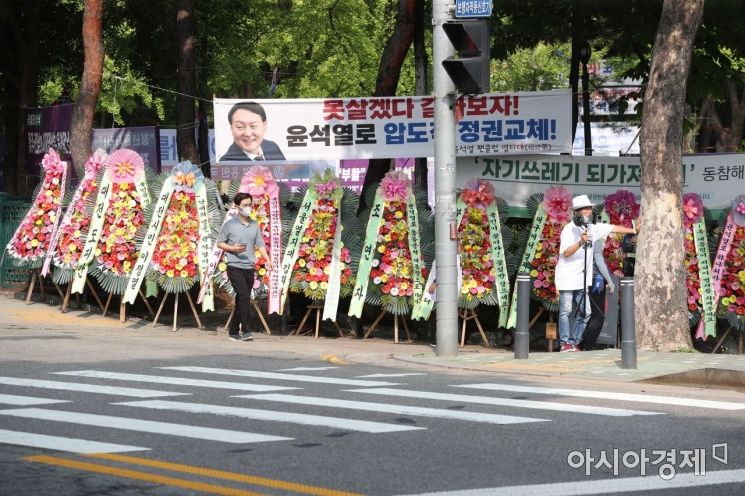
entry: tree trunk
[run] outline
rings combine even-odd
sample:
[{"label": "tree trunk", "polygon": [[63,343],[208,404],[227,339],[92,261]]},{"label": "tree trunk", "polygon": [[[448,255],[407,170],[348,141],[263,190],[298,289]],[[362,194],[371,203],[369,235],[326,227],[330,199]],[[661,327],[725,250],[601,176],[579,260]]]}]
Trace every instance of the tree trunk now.
[{"label": "tree trunk", "polygon": [[637,341],[639,348],[663,351],[670,351],[692,346],[687,314],[687,292],[685,278],[681,195],[683,185],[681,140],[687,81],[692,57],[692,46],[703,15],[703,0],[665,0],[655,40],[648,85],[645,91],[641,130],[641,210],[644,224],[639,237],[639,259],[635,270],[636,284],[635,298]]},{"label": "tree trunk", "polygon": [[[383,51],[376,81],[375,96],[394,96],[399,82],[401,69],[407,53],[413,41],[416,23],[416,8],[417,0],[399,0],[395,28]],[[362,189],[361,199],[359,207],[360,211],[364,208],[364,196],[367,189],[372,185],[380,181],[390,169],[393,161],[388,159],[372,159],[369,163]]]},{"label": "tree trunk", "polygon": [[78,177],[82,177],[83,166],[91,154],[91,142],[92,128],[97,101],[101,86],[104,57],[102,34],[102,22],[103,0],[86,0],[83,21],[84,68],[82,78],[80,94],[73,110],[70,131],[70,144],[73,163],[78,173]]},{"label": "tree trunk", "polygon": [[196,82],[195,69],[195,46],[196,42],[193,15],[193,0],[178,0],[177,7],[177,25],[179,45],[178,80],[178,89],[176,114],[177,126],[177,144],[179,160],[188,160],[196,164],[200,164],[195,135],[195,109],[194,98]]},{"label": "tree trunk", "polygon": [[[425,31],[424,0],[416,0],[416,11],[415,15],[416,19],[414,38],[415,62],[415,95],[426,95],[429,93],[428,84],[428,74],[429,62],[426,51],[425,40]],[[428,170],[426,157],[418,157],[415,161],[415,169],[413,181],[415,185],[426,191],[428,188]]]},{"label": "tree trunk", "polygon": [[707,123],[716,137],[715,151],[719,153],[730,152],[736,152],[740,150],[741,143],[745,134],[745,90],[741,93],[738,92],[735,82],[731,80],[727,80],[727,89],[731,120],[729,128],[723,124],[714,102],[709,95],[704,100],[701,112],[701,118],[707,118]]}]

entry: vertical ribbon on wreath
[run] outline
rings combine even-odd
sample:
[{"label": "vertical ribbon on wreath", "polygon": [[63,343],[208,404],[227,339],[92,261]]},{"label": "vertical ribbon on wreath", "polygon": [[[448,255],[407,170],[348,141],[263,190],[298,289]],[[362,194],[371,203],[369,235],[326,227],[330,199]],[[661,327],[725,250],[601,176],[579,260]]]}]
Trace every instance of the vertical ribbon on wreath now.
[{"label": "vertical ribbon on wreath", "polygon": [[707,337],[716,335],[715,297],[710,264],[708,246],[706,235],[705,219],[702,217],[692,226],[698,264],[699,277],[702,300],[703,311],[696,330],[696,337],[700,339]]},{"label": "vertical ribbon on wreath", "polygon": [[[40,276],[44,277],[48,274],[49,268],[55,253],[61,233],[60,228],[60,217],[62,206],[62,199],[64,198],[66,182],[67,168],[67,162],[61,161],[59,166],[63,167],[60,188],[59,203],[55,212],[55,217],[57,221],[54,225],[50,243],[45,256]],[[82,194],[82,187],[76,191],[73,201],[68,208],[63,219],[68,219],[72,214],[72,207]]]},{"label": "vertical ribbon on wreath", "polygon": [[712,269],[712,283],[714,294],[714,301],[715,305],[718,303],[721,292],[721,285],[724,274],[726,257],[730,250],[734,239],[737,226],[734,222],[731,212],[727,217],[727,221],[723,230],[722,235]]},{"label": "vertical ribbon on wreath", "polygon": [[342,247],[341,238],[342,229],[341,220],[341,202],[339,198],[335,198],[335,204],[337,211],[336,227],[332,249],[332,258],[330,266],[330,271],[325,301],[324,300],[323,320],[330,319],[335,321],[337,312],[339,299],[341,288],[341,251]]},{"label": "vertical ribbon on wreath", "polygon": [[[201,283],[200,292],[198,296],[197,303],[202,303],[208,291],[211,287],[211,282],[215,272],[224,252],[223,250],[219,248],[217,243],[215,243],[209,256],[209,259],[204,276]],[[231,207],[226,214],[223,224],[223,226],[237,215],[238,211],[237,207]]]},{"label": "vertical ribbon on wreath", "polygon": [[[547,218],[542,202],[538,208],[534,217],[533,223],[521,262],[518,268],[518,272],[531,270],[531,262],[535,256],[536,249],[539,239]],[[517,296],[517,283],[513,290],[506,328],[514,328],[516,324]]]},{"label": "vertical ribbon on wreath", "polygon": [[83,291],[89,265],[95,255],[96,247],[102,231],[106,213],[112,194],[112,190],[113,184],[108,174],[104,173],[91,220],[90,226],[82,252],[76,267],[71,290],[72,293],[82,293]]},{"label": "vertical ribbon on wreath", "polygon": [[165,181],[153,211],[152,217],[146,233],[136,262],[129,277],[122,300],[123,302],[132,304],[135,300],[142,283],[145,278],[166,214],[175,185],[173,175]]},{"label": "vertical ribbon on wreath", "polygon": [[201,303],[202,305],[202,311],[214,311],[214,297],[213,282],[211,277],[206,277],[210,254],[211,234],[211,226],[206,186],[202,180],[195,187],[197,214],[198,212],[199,224],[198,265],[201,284],[200,289],[205,288]]},{"label": "vertical ribbon on wreath", "polygon": [[499,327],[505,327],[507,323],[509,302],[509,282],[507,274],[506,260],[505,260],[501,234],[501,224],[496,203],[492,203],[487,208],[487,216],[489,223],[493,268],[495,276],[494,286],[500,308]]},{"label": "vertical ribbon on wreath", "polygon": [[269,274],[268,313],[280,313],[281,285],[279,270],[281,263],[282,248],[281,245],[281,213],[279,197],[279,188],[269,188],[270,226],[270,239],[271,245],[267,251],[271,259],[273,269]]},{"label": "vertical ribbon on wreath", "polygon": [[309,186],[306,193],[292,229],[283,258],[281,268],[281,290],[280,313],[284,310],[287,294],[294,265],[299,255],[301,241],[310,222],[312,217],[312,211],[317,199],[313,188]]},{"label": "vertical ribbon on wreath", "polygon": [[412,299],[414,302],[419,301],[424,291],[424,282],[422,274],[423,262],[421,250],[420,234],[417,209],[416,200],[413,194],[409,194],[407,198],[407,214],[408,232],[409,248],[412,264],[412,276],[413,290]]},{"label": "vertical ribbon on wreath", "polygon": [[372,261],[375,255],[375,249],[377,242],[377,236],[383,215],[384,202],[379,188],[376,192],[374,199],[373,206],[367,226],[364,245],[361,253],[357,276],[354,289],[352,295],[348,315],[360,318],[368,287]]}]

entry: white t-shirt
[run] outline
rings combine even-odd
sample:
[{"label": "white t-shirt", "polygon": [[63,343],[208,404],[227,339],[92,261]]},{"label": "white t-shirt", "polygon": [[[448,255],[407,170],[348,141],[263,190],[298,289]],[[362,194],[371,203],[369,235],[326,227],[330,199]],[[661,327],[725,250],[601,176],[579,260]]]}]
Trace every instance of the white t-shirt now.
[{"label": "white t-shirt", "polygon": [[[555,284],[558,291],[578,290],[583,289],[582,280],[586,265],[587,269],[584,288],[592,285],[593,267],[593,250],[591,246],[586,250],[582,247],[569,257],[562,255],[566,250],[580,241],[583,229],[571,222],[562,228],[559,259],[555,271]],[[602,242],[612,230],[612,224],[589,224],[588,230],[592,243]]]}]

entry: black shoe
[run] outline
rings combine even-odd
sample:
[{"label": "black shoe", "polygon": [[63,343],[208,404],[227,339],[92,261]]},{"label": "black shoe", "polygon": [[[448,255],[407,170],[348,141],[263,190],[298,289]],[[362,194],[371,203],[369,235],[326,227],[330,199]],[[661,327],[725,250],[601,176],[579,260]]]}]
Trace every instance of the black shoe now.
[{"label": "black shoe", "polygon": [[241,339],[240,335],[237,333],[229,333],[228,335],[228,339],[231,340],[236,341],[240,341]]},{"label": "black shoe", "polygon": [[254,339],[253,336],[252,332],[248,331],[247,332],[243,332],[242,335],[241,340],[244,341],[250,341]]}]

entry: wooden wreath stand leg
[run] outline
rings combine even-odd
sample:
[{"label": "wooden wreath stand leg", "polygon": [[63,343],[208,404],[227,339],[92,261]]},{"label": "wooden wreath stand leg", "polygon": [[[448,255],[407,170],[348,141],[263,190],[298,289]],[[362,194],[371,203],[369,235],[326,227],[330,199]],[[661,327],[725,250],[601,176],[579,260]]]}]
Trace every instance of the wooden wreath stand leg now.
[{"label": "wooden wreath stand leg", "polygon": [[[98,305],[101,308],[105,316],[105,310],[104,305],[101,300],[97,292],[91,283],[89,279],[86,278],[86,286],[91,294],[92,294]],[[72,281],[67,286],[64,297],[61,309],[62,312],[65,313],[69,310],[69,302],[71,295]],[[80,293],[75,294],[76,303],[76,307],[79,311],[81,308],[80,297]]]},{"label": "wooden wreath stand leg", "polygon": [[[312,312],[316,311],[315,328],[315,339],[319,339],[321,316],[322,316],[323,304],[318,303],[309,305],[300,324],[296,330],[291,333],[293,335],[304,335],[312,332],[312,330],[305,333],[302,332],[304,325],[309,318]],[[335,319],[332,322],[339,333],[340,338],[345,336]]]},{"label": "wooden wreath stand leg", "polygon": [[474,320],[481,335],[482,341],[482,345],[486,347],[490,346],[488,338],[485,333],[481,325],[477,315],[474,309],[468,309],[459,311],[460,316],[463,320],[462,324],[461,337],[460,347],[463,348],[465,343],[465,336],[467,324],[468,320]]},{"label": "wooden wreath stand leg", "polygon": [[[399,326],[398,322],[399,316],[402,321],[407,342],[412,342],[409,332],[405,316],[394,315],[394,343],[399,344]],[[382,319],[387,312],[385,310],[381,311],[381,312],[367,331],[363,337],[365,339],[372,335],[375,329]]]},{"label": "wooden wreath stand leg", "polygon": [[546,337],[548,344],[548,352],[554,352],[554,342],[557,338],[557,326],[554,321],[554,317],[553,313],[549,313],[549,320],[546,326]]},{"label": "wooden wreath stand leg", "polygon": [[271,331],[265,318],[257,302],[253,299],[252,298],[251,302],[264,328],[264,329],[268,335],[271,335]]},{"label": "wooden wreath stand leg", "polygon": [[32,272],[30,283],[25,302],[27,305],[32,303],[31,299],[33,292],[37,279],[39,280],[39,284],[42,297],[42,300],[45,300],[45,291],[43,282],[38,269],[34,269]]},{"label": "wooden wreath stand leg", "polygon": [[[173,293],[174,297],[174,308],[173,323],[171,331],[175,333],[178,329],[178,302],[179,293]],[[186,292],[186,297],[196,321],[199,329],[204,329],[204,328],[190,294]],[[168,293],[166,293],[163,298],[153,321],[152,326],[156,325],[168,297]],[[144,297],[140,291],[140,296],[144,298]]]},{"label": "wooden wreath stand leg", "polygon": [[[71,295],[72,282],[70,282],[67,286],[63,299],[62,305],[60,309],[62,313],[66,313],[69,309],[68,310],[69,299]],[[80,308],[79,303],[78,304],[77,308],[79,309]],[[76,295],[77,297],[77,292]]]},{"label": "wooden wreath stand leg", "polygon": [[[726,332],[722,336],[719,340],[714,348],[711,353],[715,353],[723,343],[725,340],[734,329],[732,326],[729,326]],[[744,348],[744,339],[745,337],[743,332],[739,333],[738,346],[738,354],[743,354]]]},{"label": "wooden wreath stand leg", "polygon": [[236,308],[234,305],[233,308],[225,324],[225,328],[224,326],[226,332],[229,332],[230,329],[230,325],[235,313],[236,309]]}]

